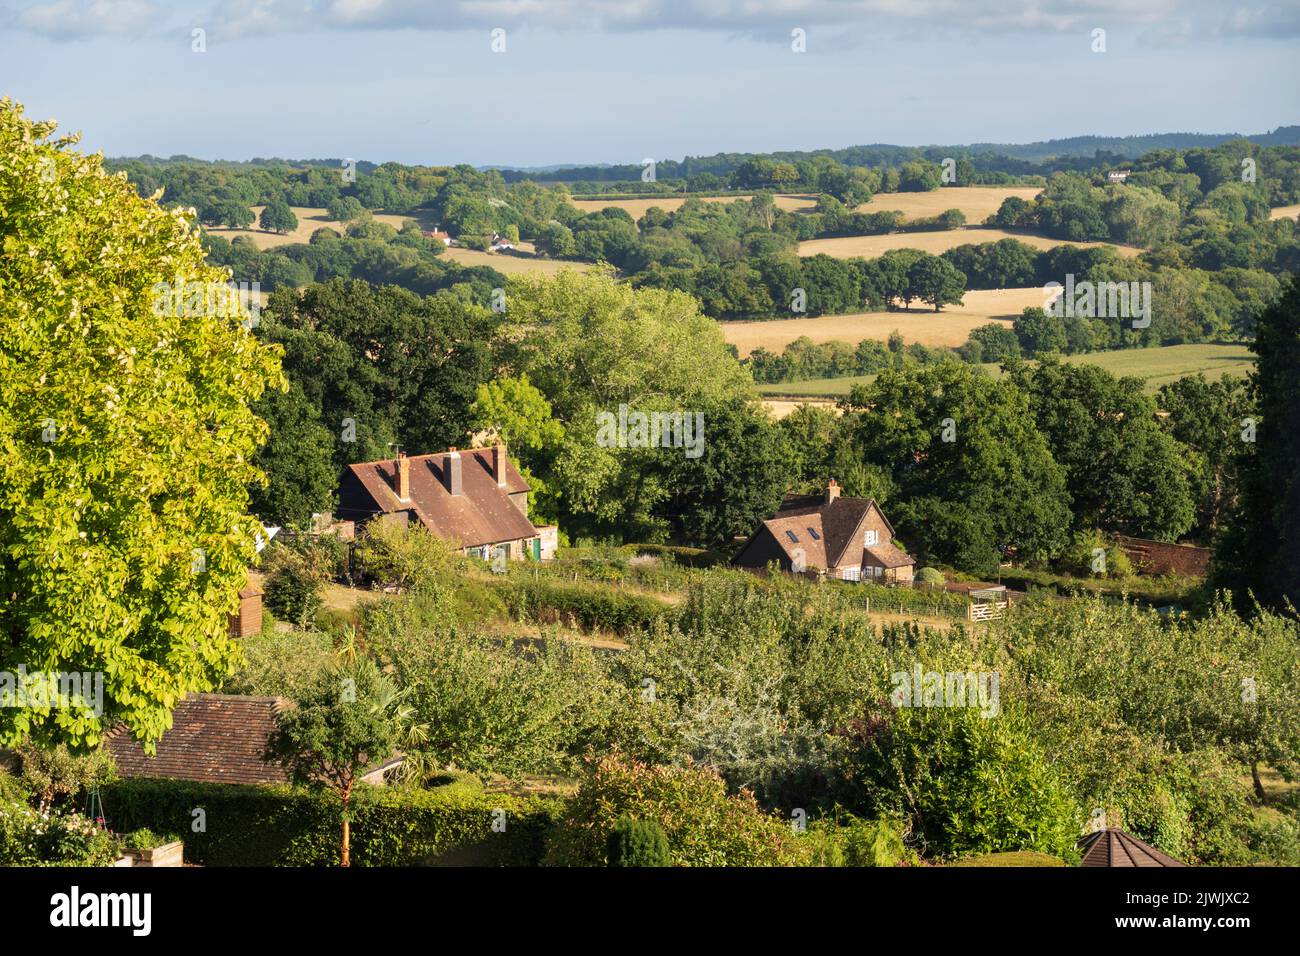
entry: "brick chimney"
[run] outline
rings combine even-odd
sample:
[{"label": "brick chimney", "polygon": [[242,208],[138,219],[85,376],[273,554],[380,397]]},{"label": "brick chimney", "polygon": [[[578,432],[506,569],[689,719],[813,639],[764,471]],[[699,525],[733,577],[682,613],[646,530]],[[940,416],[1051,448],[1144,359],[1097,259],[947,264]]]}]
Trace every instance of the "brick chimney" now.
[{"label": "brick chimney", "polygon": [[504,443],[498,440],[493,447],[492,456],[492,470],[498,489],[505,489],[507,485],[506,471],[505,467],[507,458],[506,449]]},{"label": "brick chimney", "polygon": [[461,495],[463,491],[463,478],[461,457],[458,451],[453,448],[444,458],[444,473],[447,490],[452,495]]},{"label": "brick chimney", "polygon": [[399,499],[404,502],[410,500],[410,477],[409,460],[405,454],[399,451],[395,463],[395,470],[396,492]]},{"label": "brick chimney", "polygon": [[840,496],[840,489],[835,479],[831,478],[828,483],[825,493],[824,503],[829,504]]}]

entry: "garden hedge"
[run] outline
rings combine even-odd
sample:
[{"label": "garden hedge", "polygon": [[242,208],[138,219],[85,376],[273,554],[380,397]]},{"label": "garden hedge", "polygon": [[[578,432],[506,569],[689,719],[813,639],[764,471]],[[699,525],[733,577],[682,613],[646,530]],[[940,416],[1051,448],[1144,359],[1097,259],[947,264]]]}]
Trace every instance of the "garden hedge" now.
[{"label": "garden hedge", "polygon": [[[180,834],[185,842],[185,861],[210,866],[334,866],[339,860],[341,820],[338,799],[331,794],[285,787],[198,783],[162,779],[130,778],[117,781],[101,789],[108,825],[118,833],[143,828]],[[535,865],[544,853],[547,833],[559,808],[554,802],[485,792],[476,779],[459,777],[435,789],[359,786],[352,800],[351,858],[355,866],[470,865]],[[194,832],[195,809],[204,810],[205,830]]]}]

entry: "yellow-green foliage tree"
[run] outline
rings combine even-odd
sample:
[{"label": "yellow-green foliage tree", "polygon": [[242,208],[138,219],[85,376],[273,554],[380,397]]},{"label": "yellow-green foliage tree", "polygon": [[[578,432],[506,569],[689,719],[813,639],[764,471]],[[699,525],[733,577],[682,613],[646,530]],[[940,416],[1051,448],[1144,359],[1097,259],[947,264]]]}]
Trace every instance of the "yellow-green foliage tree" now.
[{"label": "yellow-green foliage tree", "polygon": [[[260,527],[246,512],[248,484],[260,476],[249,460],[267,431],[248,406],[268,386],[282,386],[278,357],[249,333],[246,312],[226,294],[227,272],[206,266],[192,211],[168,210],[139,197],[123,175],[109,176],[100,156],[75,152],[76,137],[56,137],[54,122],[31,122],[7,97],[0,102],[0,673],[0,696],[28,706],[0,706],[0,745],[23,737],[92,747],[109,727],[123,721],[138,738],[153,741],[169,726],[171,710],[185,692],[208,690],[231,670],[239,649],[226,635],[228,613],[234,610]],[[51,672],[103,674],[102,709],[89,693],[65,706],[42,705],[38,674]]]}]

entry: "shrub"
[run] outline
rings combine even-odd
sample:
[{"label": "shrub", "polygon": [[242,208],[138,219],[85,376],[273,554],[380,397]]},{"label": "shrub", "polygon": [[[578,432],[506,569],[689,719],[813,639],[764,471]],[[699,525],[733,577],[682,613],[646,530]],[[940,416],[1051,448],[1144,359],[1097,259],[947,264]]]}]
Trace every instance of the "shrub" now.
[{"label": "shrub", "polygon": [[1034,741],[1034,726],[1022,715],[1005,707],[997,717],[985,717],[972,708],[900,708],[878,726],[859,753],[863,784],[876,811],[894,812],[907,819],[925,854],[944,857],[1015,850],[1036,850],[1067,858],[1077,855],[1074,847],[1082,818],[1066,786]]},{"label": "shrub", "polygon": [[[338,799],[319,793],[296,789],[130,777],[110,785],[102,791],[106,807],[123,828],[183,833],[186,861],[211,866],[334,866],[339,858]],[[482,865],[535,865],[542,855],[546,833],[558,809],[553,801],[486,793],[474,778],[455,777],[448,786],[428,789],[358,786],[352,802],[352,866],[405,866],[451,862]],[[195,830],[195,810],[202,809],[206,827]]]},{"label": "shrub", "polygon": [[123,842],[126,849],[137,850],[149,850],[175,842],[182,839],[174,834],[160,835],[147,828],[141,828],[127,834]]},{"label": "shrub", "polygon": [[762,811],[747,790],[732,796],[718,773],[695,766],[652,766],[612,756],[593,762],[577,794],[569,802],[545,859],[550,865],[606,866],[610,834],[621,817],[658,820],[667,837],[673,865],[681,866],[759,866],[790,865],[800,860],[800,850],[787,823]]},{"label": "shrub", "polygon": [[808,856],[811,865],[829,867],[890,867],[914,861],[916,855],[908,850],[905,843],[903,826],[900,821],[884,817],[874,820],[865,820],[846,814],[833,819],[819,820],[810,825],[807,832]]},{"label": "shrub", "polygon": [[666,835],[662,827],[655,820],[640,820],[624,817],[617,821],[608,837],[606,854],[610,867],[665,867],[671,865],[671,856]]},{"label": "shrub", "polygon": [[39,813],[22,803],[0,802],[0,866],[62,865],[67,866],[108,866],[121,856],[121,844],[117,837],[97,823],[79,814],[59,814]]},{"label": "shrub", "polygon": [[938,590],[942,590],[946,583],[945,577],[942,572],[935,568],[929,567],[923,567],[916,573],[915,580],[917,585],[927,589]]},{"label": "shrub", "polygon": [[600,630],[625,635],[651,627],[655,621],[671,618],[672,609],[655,598],[611,590],[607,587],[594,584],[563,582],[520,574],[494,583],[513,617],[538,623],[561,623],[587,631]]},{"label": "shrub", "polygon": [[323,585],[331,578],[331,553],[308,544],[303,546],[278,543],[268,550],[265,560],[267,575],[263,588],[265,605],[278,617],[300,627],[312,620],[321,607]]},{"label": "shrub", "polygon": [[38,802],[40,810],[45,811],[57,803],[65,803],[72,797],[93,785],[107,782],[116,776],[116,768],[109,754],[101,749],[83,755],[74,753],[62,744],[40,747],[28,741],[14,748],[21,768],[20,777],[24,789]]}]

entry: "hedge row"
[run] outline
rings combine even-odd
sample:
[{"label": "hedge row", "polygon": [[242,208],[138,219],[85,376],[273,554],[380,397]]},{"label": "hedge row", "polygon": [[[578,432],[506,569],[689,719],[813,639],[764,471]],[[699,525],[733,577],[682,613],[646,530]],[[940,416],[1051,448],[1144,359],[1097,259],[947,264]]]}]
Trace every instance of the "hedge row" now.
[{"label": "hedge row", "polygon": [[567,582],[545,577],[533,578],[521,574],[498,582],[499,592],[513,618],[538,623],[564,623],[586,631],[599,630],[625,635],[650,627],[656,621],[670,617],[674,612],[671,607],[652,597],[621,592],[608,586],[583,582]]},{"label": "hedge row", "polygon": [[[334,866],[339,862],[341,820],[338,799],[325,793],[290,788],[135,778],[119,780],[101,789],[109,825],[119,833],[142,828],[182,834],[186,861],[209,866]],[[536,865],[544,853],[547,835],[559,807],[552,801],[485,793],[476,780],[457,779],[436,789],[389,788],[360,785],[353,797],[351,851],[354,866],[471,865]],[[202,810],[203,829],[196,831],[196,810]]]}]

